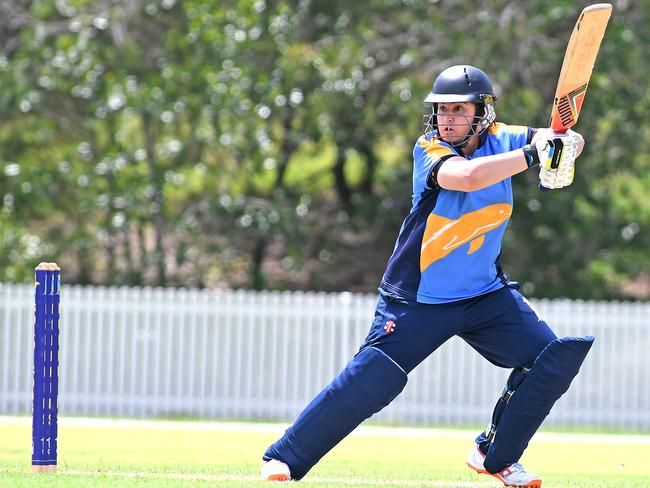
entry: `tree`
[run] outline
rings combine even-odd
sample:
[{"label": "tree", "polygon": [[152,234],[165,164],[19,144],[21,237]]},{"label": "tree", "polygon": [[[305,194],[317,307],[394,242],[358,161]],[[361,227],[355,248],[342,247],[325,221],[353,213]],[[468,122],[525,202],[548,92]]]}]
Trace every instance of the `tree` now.
[{"label": "tree", "polygon": [[[60,260],[68,282],[374,291],[402,220],[410,205],[410,151],[422,128],[423,100],[436,74],[449,64],[468,63],[482,67],[491,75],[499,96],[498,115],[505,122],[545,126],[564,50],[580,7],[588,3],[494,0],[480,6],[471,1],[373,0],[367,2],[262,0],[224,1],[195,0],[42,2],[26,0],[0,3],[0,75],[3,124],[0,130],[0,243],[0,279],[26,280],[37,260]],[[578,163],[576,181],[570,189],[540,194],[533,172],[513,178],[517,204],[501,259],[510,275],[523,279],[526,292],[539,296],[610,298],[650,296],[649,248],[648,157],[637,147],[650,136],[647,119],[647,43],[650,29],[645,4],[619,4],[607,32],[578,127],[588,144]]]}]

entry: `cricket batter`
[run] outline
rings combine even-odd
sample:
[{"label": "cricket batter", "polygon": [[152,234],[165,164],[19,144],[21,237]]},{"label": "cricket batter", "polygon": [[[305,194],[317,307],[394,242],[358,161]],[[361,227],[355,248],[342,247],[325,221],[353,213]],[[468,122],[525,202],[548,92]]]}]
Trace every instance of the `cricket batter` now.
[{"label": "cricket batter", "polygon": [[268,448],[263,457],[262,477],[267,480],[300,480],[324,455],[367,418],[383,409],[403,390],[410,372],[447,340],[456,334],[495,366],[513,369],[501,396],[497,401],[489,427],[477,436],[466,463],[473,470],[496,477],[507,486],[537,488],[543,484],[540,477],[527,471],[518,462],[532,437],[558,399],[566,392],[593,343],[593,336],[558,338],[519,290],[518,283],[510,281],[499,265],[501,243],[513,206],[511,177],[535,166],[539,171],[541,186],[551,189],[567,186],[573,181],[574,160],[582,151],[584,139],[572,130],[565,134],[496,122],[494,89],[487,75],[475,66],[461,65],[445,69],[437,78],[425,102],[432,108],[426,131],[414,147],[412,207],[403,224],[379,288],[380,294],[372,326],[358,353],[330,384],[310,403],[281,438]]}]

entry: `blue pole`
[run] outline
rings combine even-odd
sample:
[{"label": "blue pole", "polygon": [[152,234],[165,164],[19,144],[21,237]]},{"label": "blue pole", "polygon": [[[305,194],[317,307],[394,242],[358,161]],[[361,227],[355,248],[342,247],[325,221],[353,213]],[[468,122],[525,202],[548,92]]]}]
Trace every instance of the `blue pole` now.
[{"label": "blue pole", "polygon": [[34,340],[33,401],[32,462],[32,471],[37,472],[55,471],[57,460],[57,440],[58,430],[57,426],[58,406],[58,370],[60,283],[60,271],[56,263],[42,263],[35,269],[35,307]]},{"label": "blue pole", "polygon": [[45,453],[44,410],[45,370],[45,339],[46,293],[47,271],[37,269],[35,273],[35,311],[34,334],[34,359],[33,382],[33,404],[32,465],[37,466],[47,465],[49,458]]},{"label": "blue pole", "polygon": [[51,402],[50,442],[50,455],[49,464],[56,467],[57,461],[57,451],[58,443],[57,439],[58,433],[58,395],[59,339],[60,299],[60,271],[54,271],[53,281],[52,322],[52,356],[51,363],[52,379],[51,383],[52,387]]}]

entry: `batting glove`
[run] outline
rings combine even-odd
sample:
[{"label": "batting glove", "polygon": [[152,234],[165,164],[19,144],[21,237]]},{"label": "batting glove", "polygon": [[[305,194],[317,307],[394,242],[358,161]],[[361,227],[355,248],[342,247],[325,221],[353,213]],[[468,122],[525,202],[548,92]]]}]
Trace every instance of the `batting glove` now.
[{"label": "batting glove", "polygon": [[530,145],[523,148],[529,167],[538,164],[540,169],[539,176],[541,186],[547,189],[558,189],[568,186],[573,182],[575,166],[575,161],[578,152],[579,136],[574,132],[570,130],[565,133],[556,133],[550,130],[539,130],[533,139]]}]

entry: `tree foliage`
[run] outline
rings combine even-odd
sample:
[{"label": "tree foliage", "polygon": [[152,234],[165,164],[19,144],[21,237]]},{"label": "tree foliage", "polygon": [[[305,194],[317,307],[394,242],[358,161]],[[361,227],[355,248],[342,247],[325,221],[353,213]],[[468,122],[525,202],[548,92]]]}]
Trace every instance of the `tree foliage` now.
[{"label": "tree foliage", "polygon": [[[0,280],[28,280],[37,260],[56,260],[64,267],[67,282],[374,291],[410,203],[411,149],[422,128],[423,100],[436,74],[448,65],[464,62],[483,67],[491,76],[499,95],[498,118],[508,123],[545,126],[565,46],[578,12],[587,2],[493,0],[479,4],[470,1],[372,0],[365,2],[306,0],[129,0],[16,0],[0,2],[0,111]],[[579,125],[587,143],[572,188],[541,194],[532,173],[514,177],[517,206],[503,250],[503,264],[510,275],[524,282],[526,291],[538,297],[650,298],[650,197],[650,157],[644,149],[650,139],[647,80],[650,27],[646,2],[619,2],[607,32]]]}]

